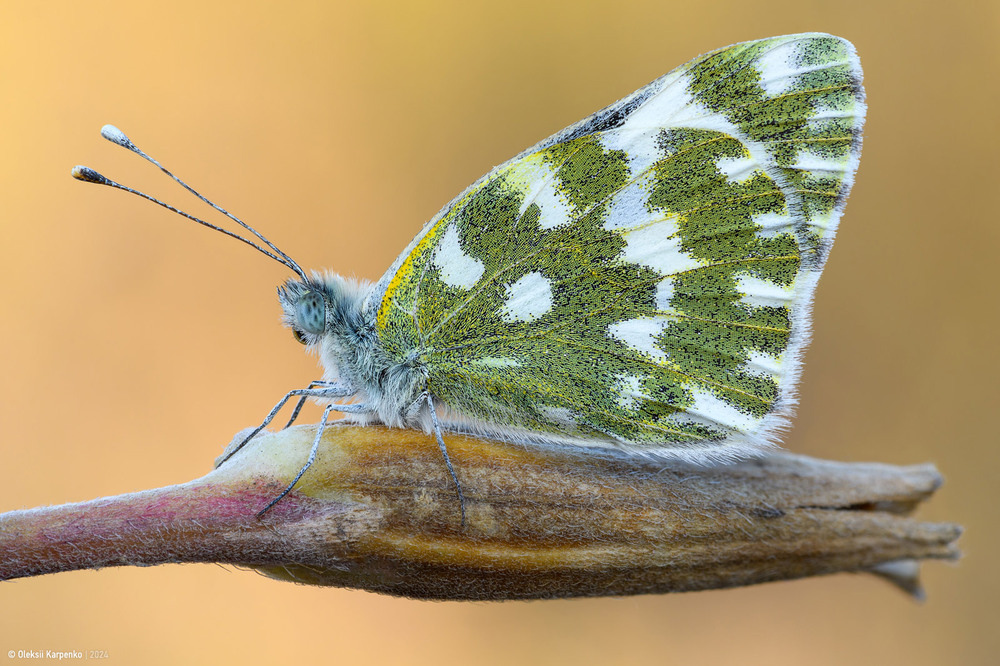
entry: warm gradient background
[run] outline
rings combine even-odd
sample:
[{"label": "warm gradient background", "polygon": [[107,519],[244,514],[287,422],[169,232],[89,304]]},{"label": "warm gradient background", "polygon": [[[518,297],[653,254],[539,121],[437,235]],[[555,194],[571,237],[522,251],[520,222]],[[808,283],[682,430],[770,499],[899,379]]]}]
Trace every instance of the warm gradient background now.
[{"label": "warm gradient background", "polygon": [[113,664],[324,663],[462,663],[983,664],[1000,652],[998,541],[998,222],[998,4],[984,2],[722,1],[287,3],[174,1],[162,12],[134,2],[0,3],[0,510],[73,501],[180,482],[203,474],[236,430],[256,423],[285,391],[317,376],[314,363],[279,325],[274,288],[289,272],[245,247],[125,195],[73,181],[68,170],[80,162],[202,214],[207,210],[141,160],[100,139],[97,129],[110,121],[194,185],[257,226],[302,264],[376,279],[437,208],[497,163],[703,52],[737,41],[814,29],[840,34],[856,43],[865,68],[870,109],[860,175],[819,291],[798,420],[786,443],[794,451],[835,459],[938,464],[948,483],[919,516],[966,524],[963,562],[925,566],[929,602],[919,606],[874,577],[847,575],[730,591],[639,598],[498,604],[422,603],[345,590],[304,588],[208,564],[80,572],[0,584],[0,664],[10,649],[103,649]]}]

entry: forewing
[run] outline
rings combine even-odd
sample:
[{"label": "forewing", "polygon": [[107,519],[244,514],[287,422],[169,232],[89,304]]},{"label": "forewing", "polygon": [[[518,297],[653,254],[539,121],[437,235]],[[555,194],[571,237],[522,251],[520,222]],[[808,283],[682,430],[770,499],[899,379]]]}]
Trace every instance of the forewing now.
[{"label": "forewing", "polygon": [[744,456],[764,446],[792,407],[801,351],[808,339],[810,301],[857,167],[864,107],[860,65],[850,43],[829,35],[807,34],[743,43],[702,56],[498,167],[467,190],[432,220],[380,283],[376,326],[387,352],[395,361],[420,363],[427,369],[429,391],[448,408],[450,421],[487,432],[530,440],[616,448],[636,453],[701,461]]}]

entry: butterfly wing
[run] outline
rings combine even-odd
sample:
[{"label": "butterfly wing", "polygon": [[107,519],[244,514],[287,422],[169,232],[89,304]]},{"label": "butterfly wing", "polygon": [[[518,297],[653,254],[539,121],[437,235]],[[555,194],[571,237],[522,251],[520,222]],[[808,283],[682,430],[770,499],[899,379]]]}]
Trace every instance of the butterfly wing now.
[{"label": "butterfly wing", "polygon": [[376,287],[377,330],[386,351],[396,362],[414,361],[426,368],[429,391],[445,406],[451,425],[520,440],[620,449],[634,454],[704,461],[736,458],[762,449],[792,409],[802,350],[808,340],[810,303],[858,164],[865,107],[859,60],[849,42],[829,35],[804,34],[738,44],[704,55],[501,165],[474,184],[432,219]]}]

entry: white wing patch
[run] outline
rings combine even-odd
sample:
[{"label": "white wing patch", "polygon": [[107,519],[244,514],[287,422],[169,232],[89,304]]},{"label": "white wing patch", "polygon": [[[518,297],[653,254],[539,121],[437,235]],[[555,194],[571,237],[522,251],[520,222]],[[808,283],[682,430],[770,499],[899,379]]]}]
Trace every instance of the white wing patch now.
[{"label": "white wing patch", "polygon": [[824,128],[829,126],[831,120],[850,119],[856,118],[856,113],[828,107],[817,104],[814,115],[810,116],[807,121],[807,125],[817,128]]},{"label": "white wing patch", "polygon": [[649,194],[648,189],[651,178],[645,177],[628,184],[613,196],[608,205],[608,211],[603,224],[603,228],[609,231],[619,231],[632,229],[664,219],[663,213],[651,211],[647,205]]},{"label": "white wing patch", "polygon": [[626,244],[622,254],[626,261],[648,267],[665,276],[672,275],[701,267],[701,262],[682,251],[679,237],[675,235],[678,229],[675,218],[668,218],[624,233]]},{"label": "white wing patch", "polygon": [[561,193],[550,180],[535,194],[533,203],[537,204],[540,210],[539,225],[542,229],[552,229],[569,224],[574,221],[572,214],[572,207]]},{"label": "white wing patch", "polygon": [[553,300],[551,281],[539,272],[533,272],[523,276],[507,288],[507,299],[502,306],[501,313],[504,318],[509,321],[530,321],[542,316],[552,308]]},{"label": "white wing patch", "polygon": [[465,253],[461,245],[459,233],[455,225],[451,223],[445,232],[436,250],[433,261],[434,265],[439,269],[442,281],[450,286],[465,289],[470,289],[483,277],[485,266],[482,261]]},{"label": "white wing patch", "polygon": [[628,129],[621,128],[599,135],[600,142],[606,150],[622,151],[626,154],[631,174],[643,174],[665,155],[657,148],[657,136],[663,129],[657,128],[653,130],[640,128],[636,129]]},{"label": "white wing patch", "polygon": [[798,77],[806,73],[830,68],[832,63],[824,63],[802,67],[797,64],[801,59],[803,42],[798,40],[783,42],[776,47],[762,54],[757,60],[755,65],[760,74],[760,85],[770,97],[779,97],[791,91]]},{"label": "white wing patch", "polygon": [[831,160],[821,155],[809,150],[803,149],[798,152],[795,163],[789,167],[798,170],[814,172],[834,172],[839,174],[845,170],[847,159],[839,159]]},{"label": "white wing patch", "polygon": [[671,318],[663,317],[643,317],[616,322],[609,326],[609,334],[633,349],[646,355],[657,361],[663,361],[667,360],[667,354],[656,346],[656,339],[670,322]]},{"label": "white wing patch", "polygon": [[617,377],[617,382],[615,386],[616,400],[619,406],[624,409],[632,411],[637,410],[642,403],[649,400],[649,396],[640,389],[644,378],[636,375],[626,375],[624,374]]},{"label": "white wing patch", "polygon": [[669,276],[658,282],[655,294],[656,301],[656,307],[658,310],[665,311],[669,310],[671,301],[674,295],[674,280],[673,276]]},{"label": "white wing patch", "polygon": [[710,109],[695,99],[687,89],[693,80],[686,74],[681,74],[662,87],[631,114],[621,127],[619,131],[632,132],[639,130],[660,130],[665,127],[679,127],[717,131],[731,136],[743,139],[743,135],[736,126],[720,114]]},{"label": "white wing patch", "polygon": [[759,164],[752,158],[747,157],[745,158],[724,158],[719,160],[716,164],[717,169],[732,182],[741,182],[745,181],[757,173],[763,173]]},{"label": "white wing patch", "polygon": [[712,114],[699,104],[687,90],[690,80],[686,74],[680,73],[662,84],[659,90],[632,112],[622,125],[619,131],[651,130],[659,132],[662,127],[677,126],[690,126],[685,123],[675,122],[695,117],[699,117]]},{"label": "white wing patch", "polygon": [[702,419],[707,423],[720,425],[745,432],[753,429],[758,424],[758,419],[737,409],[731,404],[704,390],[692,390],[693,403],[684,409],[689,415]]},{"label": "white wing patch", "polygon": [[470,362],[475,364],[493,368],[514,367],[520,367],[520,363],[517,359],[506,357],[484,357],[486,358],[475,359]]},{"label": "white wing patch", "polygon": [[793,301],[794,291],[792,286],[784,287],[773,282],[747,275],[739,275],[737,279],[737,287],[744,296],[739,300],[746,305],[753,307],[784,307]]},{"label": "white wing patch", "polygon": [[769,96],[775,97],[780,96],[788,92],[794,83],[797,76],[800,72],[793,68],[792,64],[795,60],[797,43],[792,42],[783,44],[761,55],[757,61],[756,66],[761,75],[760,85]]},{"label": "white wing patch", "polygon": [[760,375],[770,377],[776,377],[781,375],[782,371],[782,363],[781,358],[770,355],[755,350],[751,350],[748,355],[748,359],[743,365],[741,369],[749,374]]},{"label": "white wing patch", "polygon": [[770,238],[785,233],[794,233],[794,219],[785,214],[775,213],[765,213],[753,217],[754,223],[760,227],[759,236],[763,238]]},{"label": "white wing patch", "polygon": [[555,180],[555,170],[538,156],[532,156],[513,165],[504,176],[508,181],[525,194],[517,217],[522,217],[532,204],[538,205],[540,212],[538,223],[542,229],[553,229],[574,222],[572,205],[567,198],[559,189]]}]

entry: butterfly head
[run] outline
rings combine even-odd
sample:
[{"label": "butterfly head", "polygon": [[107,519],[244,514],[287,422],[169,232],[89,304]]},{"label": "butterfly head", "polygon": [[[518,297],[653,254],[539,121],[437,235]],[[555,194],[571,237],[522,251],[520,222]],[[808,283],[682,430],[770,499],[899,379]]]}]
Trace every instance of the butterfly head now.
[{"label": "butterfly head", "polygon": [[328,315],[332,310],[332,302],[336,297],[321,280],[313,279],[299,280],[293,279],[287,281],[278,291],[280,301],[283,311],[283,322],[291,329],[296,340],[304,345],[310,345],[318,341],[328,330]]},{"label": "butterfly head", "polygon": [[313,274],[304,279],[291,279],[278,289],[279,300],[283,310],[283,322],[291,329],[296,340],[308,347],[331,336],[338,338],[360,328],[361,305],[370,288],[369,282],[359,283],[332,273],[326,274]]}]

